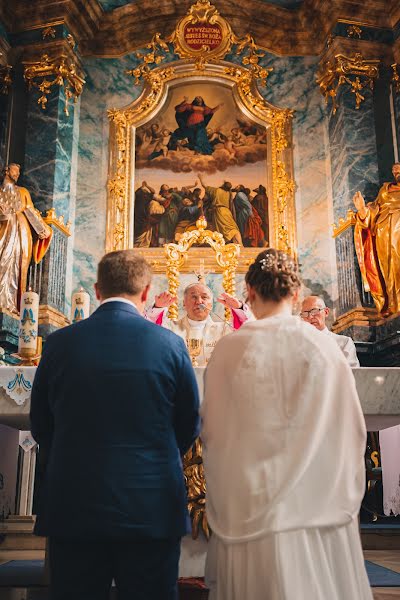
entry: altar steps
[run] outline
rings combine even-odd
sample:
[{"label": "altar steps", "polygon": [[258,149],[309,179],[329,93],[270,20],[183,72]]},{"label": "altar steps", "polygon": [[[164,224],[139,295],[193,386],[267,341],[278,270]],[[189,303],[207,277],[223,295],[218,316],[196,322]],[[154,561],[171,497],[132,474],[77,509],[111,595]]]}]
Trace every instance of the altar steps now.
[{"label": "altar steps", "polygon": [[362,523],[360,527],[362,546],[364,550],[400,550],[400,523],[382,523],[368,523],[366,524]]},{"label": "altar steps", "polygon": [[11,516],[3,522],[0,522],[0,558],[3,558],[3,552],[19,552],[24,553],[32,551],[44,551],[46,542],[45,538],[34,536],[33,531],[35,520],[32,516]]}]

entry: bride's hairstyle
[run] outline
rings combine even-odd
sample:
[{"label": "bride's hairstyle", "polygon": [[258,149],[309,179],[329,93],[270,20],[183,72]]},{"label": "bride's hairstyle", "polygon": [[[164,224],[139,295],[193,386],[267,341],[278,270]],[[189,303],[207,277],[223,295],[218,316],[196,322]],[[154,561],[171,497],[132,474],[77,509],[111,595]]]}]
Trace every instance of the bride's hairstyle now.
[{"label": "bride's hairstyle", "polygon": [[258,255],[254,263],[250,266],[245,278],[246,283],[251,287],[255,289],[259,296],[264,300],[271,300],[276,302],[293,295],[295,291],[301,287],[301,280],[299,276],[297,263],[294,259],[285,253],[269,247]]}]

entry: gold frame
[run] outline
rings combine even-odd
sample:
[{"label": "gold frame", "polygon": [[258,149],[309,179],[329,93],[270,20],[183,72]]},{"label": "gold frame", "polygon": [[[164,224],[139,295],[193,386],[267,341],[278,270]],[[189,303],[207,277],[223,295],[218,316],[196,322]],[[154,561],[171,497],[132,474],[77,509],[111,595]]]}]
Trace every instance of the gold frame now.
[{"label": "gold frame", "polygon": [[[106,252],[133,247],[133,213],[134,209],[133,174],[134,166],[133,161],[135,129],[155,116],[165,103],[170,87],[185,82],[215,81],[229,86],[239,107],[247,116],[270,130],[271,175],[269,198],[271,208],[270,221],[270,245],[297,256],[297,245],[292,154],[291,149],[292,132],[291,127],[292,111],[276,107],[266,101],[258,91],[255,78],[247,68],[222,61],[217,64],[207,64],[198,69],[195,62],[175,61],[172,66],[154,68],[146,74],[144,88],[139,98],[126,108],[110,110],[110,156],[108,186]],[[165,254],[163,248],[140,248],[139,252],[149,260],[155,273],[165,273]],[[245,272],[261,248],[242,248],[237,272]],[[193,250],[190,261],[185,264],[188,273],[193,270],[193,264],[198,264],[199,256],[204,257],[204,251],[199,254],[197,249]]]},{"label": "gold frame", "polygon": [[[169,243],[164,246],[167,263],[166,270],[169,287],[169,291],[173,296],[177,296],[180,280],[180,273],[188,260],[189,256],[188,250],[195,244],[207,244],[214,250],[216,262],[222,271],[223,275],[223,290],[233,296],[235,292],[235,279],[236,269],[238,265],[238,258],[240,254],[240,245],[231,243],[226,245],[221,233],[211,231],[206,229],[207,222],[204,216],[197,220],[195,230],[184,233],[178,243]],[[168,315],[170,319],[178,320],[178,305],[175,303],[170,306]],[[225,312],[226,321],[230,319],[231,313],[230,309],[226,307]]]}]

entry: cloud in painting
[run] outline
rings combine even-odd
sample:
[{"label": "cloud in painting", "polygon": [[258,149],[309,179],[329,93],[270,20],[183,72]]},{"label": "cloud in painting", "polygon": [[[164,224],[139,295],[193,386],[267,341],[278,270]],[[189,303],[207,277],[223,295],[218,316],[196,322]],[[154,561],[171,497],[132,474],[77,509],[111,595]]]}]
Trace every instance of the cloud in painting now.
[{"label": "cloud in painting", "polygon": [[145,152],[138,150],[136,158],[136,169],[142,169],[149,168],[167,170],[176,173],[202,172],[210,174],[213,174],[219,171],[224,171],[233,166],[244,166],[247,164],[266,160],[266,152],[267,148],[266,144],[249,143],[249,145],[245,145],[227,148],[222,144],[217,145],[212,155],[201,155],[185,149],[177,151],[172,150],[168,152],[166,156],[161,156],[148,160],[149,151]]}]

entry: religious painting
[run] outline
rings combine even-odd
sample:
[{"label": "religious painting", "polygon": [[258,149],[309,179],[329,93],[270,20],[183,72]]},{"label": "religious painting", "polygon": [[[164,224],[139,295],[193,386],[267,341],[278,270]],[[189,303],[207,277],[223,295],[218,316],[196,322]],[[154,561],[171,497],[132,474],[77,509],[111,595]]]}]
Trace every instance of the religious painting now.
[{"label": "religious painting", "polygon": [[[297,255],[291,129],[291,111],[268,103],[258,91],[255,79],[250,77],[245,68],[223,64],[204,65],[200,68],[188,61],[173,67],[157,68],[147,73],[143,89],[139,97],[127,107],[109,110],[110,124],[110,142],[106,251],[135,247],[148,259],[155,273],[166,273],[166,249],[171,244],[181,248],[192,232],[199,231],[200,223],[205,226],[209,236],[226,246],[229,253],[234,246],[237,259],[237,272],[244,273],[263,247],[275,247]],[[182,259],[178,269],[183,272],[192,272],[199,267],[201,258],[206,268],[220,272],[226,268],[216,263],[216,252],[199,240]]]},{"label": "religious painting", "polygon": [[134,235],[134,247],[147,248],[162,247],[165,243],[178,242],[184,233],[195,228],[197,219],[203,215],[207,221],[207,228],[221,233],[226,243],[233,242],[245,247],[256,248],[267,247],[269,240],[269,212],[267,191],[269,174],[268,128],[251,120],[238,108],[230,88],[218,83],[203,82],[180,85],[172,88],[162,109],[149,121],[136,129],[135,142]]}]

